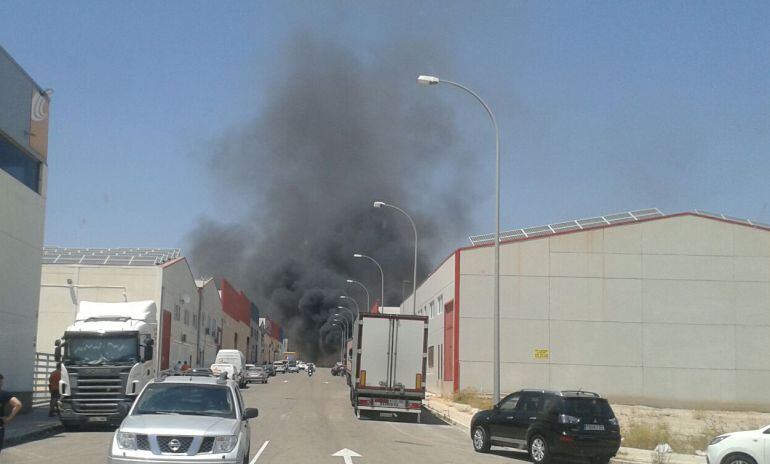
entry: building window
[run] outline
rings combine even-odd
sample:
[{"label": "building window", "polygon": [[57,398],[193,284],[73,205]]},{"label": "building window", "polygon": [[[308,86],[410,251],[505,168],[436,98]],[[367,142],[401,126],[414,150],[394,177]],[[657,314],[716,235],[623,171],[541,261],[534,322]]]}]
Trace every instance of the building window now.
[{"label": "building window", "polygon": [[182,343],[186,343],[187,341],[186,333],[185,335],[184,332],[181,336],[181,341]]},{"label": "building window", "polygon": [[438,379],[443,379],[443,345],[439,343],[438,348]]},{"label": "building window", "polygon": [[189,325],[189,310],[185,309],[184,312],[184,321],[183,321],[185,325]]},{"label": "building window", "polygon": [[197,315],[193,314],[192,322],[193,326],[193,327],[197,327],[198,323],[197,319]]},{"label": "building window", "polygon": [[430,346],[428,349],[428,367],[433,369],[434,365],[434,346]]},{"label": "building window", "polygon": [[430,318],[431,318],[435,317],[436,313],[435,312],[435,301],[430,301],[429,305],[430,311]]},{"label": "building window", "polygon": [[439,295],[437,301],[437,308],[438,314],[442,314],[443,312],[443,295]]},{"label": "building window", "polygon": [[5,137],[0,134],[0,168],[29,188],[40,194],[40,177],[41,163],[29,155]]},{"label": "building window", "polygon": [[181,317],[181,309],[179,305],[174,305],[174,320],[179,321]]}]

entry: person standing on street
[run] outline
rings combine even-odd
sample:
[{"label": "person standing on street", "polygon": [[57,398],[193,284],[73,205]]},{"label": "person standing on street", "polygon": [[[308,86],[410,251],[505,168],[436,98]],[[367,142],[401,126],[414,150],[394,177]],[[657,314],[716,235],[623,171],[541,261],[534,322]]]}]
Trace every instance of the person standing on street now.
[{"label": "person standing on street", "polygon": [[[11,422],[22,408],[22,403],[14,396],[10,393],[3,390],[3,386],[4,378],[2,374],[0,374],[0,453],[2,450],[3,446],[5,426],[11,423]],[[5,414],[6,404],[10,404],[11,410],[10,414],[6,417]]]},{"label": "person standing on street", "polygon": [[174,366],[174,369],[173,369],[175,373],[180,373],[182,364],[181,361],[177,361],[179,362]]},{"label": "person standing on street", "polygon": [[58,401],[60,397],[59,386],[59,382],[61,378],[61,363],[57,363],[56,368],[51,374],[48,379],[49,383],[50,402],[49,405],[49,417],[53,417],[58,411]]}]

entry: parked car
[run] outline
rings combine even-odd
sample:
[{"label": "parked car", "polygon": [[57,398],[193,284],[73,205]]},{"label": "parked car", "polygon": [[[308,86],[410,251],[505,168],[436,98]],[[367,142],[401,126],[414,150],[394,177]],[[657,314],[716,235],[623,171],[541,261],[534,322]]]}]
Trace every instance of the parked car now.
[{"label": "parked car", "polygon": [[594,464],[607,463],[618,452],[621,440],[619,424],[608,401],[596,393],[580,391],[521,390],[507,396],[490,410],[480,411],[472,417],[470,433],[474,449],[478,452],[488,452],[491,446],[505,446],[527,451],[535,464],[544,464],[552,461],[553,456],[561,456],[569,458],[589,458]]},{"label": "parked car", "polygon": [[336,362],[334,366],[331,369],[331,373],[333,376],[337,376],[343,374],[344,372],[344,367],[343,363],[340,362]]},{"label": "parked car", "polygon": [[307,366],[305,362],[303,361],[298,361],[297,364],[297,368],[298,366],[299,370],[305,370]]},{"label": "parked car", "polygon": [[251,436],[248,419],[257,417],[258,409],[245,407],[236,382],[212,377],[176,376],[154,380],[148,383],[135,401],[129,413],[113,436],[107,459],[108,464],[162,462],[166,463],[213,462],[229,464],[239,464],[248,462]]},{"label": "parked car", "polygon": [[247,370],[246,375],[248,383],[261,383],[266,384],[268,381],[268,374],[264,368],[260,366],[252,366]]},{"label": "parked car", "polygon": [[708,446],[706,455],[707,459],[707,464],[767,464],[770,460],[770,425],[756,430],[726,433],[713,439]]},{"label": "parked car", "polygon": [[286,373],[286,364],[282,361],[274,361],[273,365],[276,371],[276,373]]}]

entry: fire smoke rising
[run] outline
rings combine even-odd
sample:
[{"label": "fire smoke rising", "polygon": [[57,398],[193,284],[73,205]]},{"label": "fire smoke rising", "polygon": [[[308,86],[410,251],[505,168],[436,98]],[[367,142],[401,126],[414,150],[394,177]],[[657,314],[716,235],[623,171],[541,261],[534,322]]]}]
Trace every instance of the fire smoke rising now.
[{"label": "fire smoke rising", "polygon": [[201,273],[228,278],[286,330],[291,349],[300,350],[307,359],[332,360],[339,345],[339,331],[330,328],[326,320],[340,302],[339,295],[346,291],[365,310],[366,300],[360,288],[344,283],[349,277],[365,283],[373,301],[380,295],[380,274],[372,262],[351,257],[356,251],[377,258],[385,273],[385,305],[400,304],[403,280],[411,280],[413,260],[413,233],[407,219],[393,209],[372,209],[372,201],[379,200],[399,205],[412,215],[420,233],[418,283],[467,231],[467,216],[474,193],[465,177],[474,170],[472,155],[456,140],[457,129],[453,112],[434,89],[418,88],[417,73],[446,69],[434,50],[412,42],[393,44],[362,56],[333,41],[303,36],[288,44],[283,62],[277,64],[275,81],[265,90],[265,103],[254,120],[218,139],[207,166],[216,182],[220,201],[243,206],[241,215],[225,223],[205,219],[191,234],[191,259]]}]

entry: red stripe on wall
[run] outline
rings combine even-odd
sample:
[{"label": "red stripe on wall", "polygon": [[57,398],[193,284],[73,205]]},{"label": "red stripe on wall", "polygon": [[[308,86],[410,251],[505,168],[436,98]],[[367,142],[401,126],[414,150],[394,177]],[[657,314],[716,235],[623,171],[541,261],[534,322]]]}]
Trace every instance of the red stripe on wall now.
[{"label": "red stripe on wall", "polygon": [[454,383],[453,388],[454,392],[458,392],[460,383],[459,354],[459,336],[460,326],[459,322],[460,306],[460,250],[455,251],[455,270],[454,309],[454,354],[453,358],[454,364]]}]

